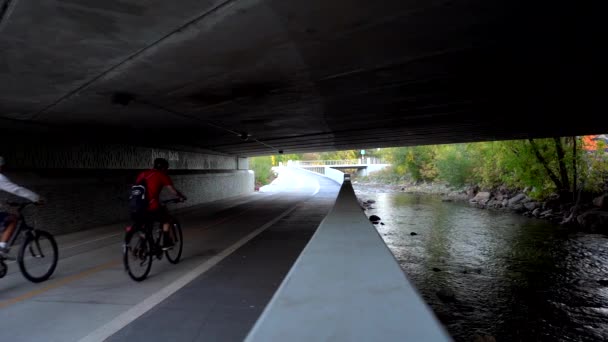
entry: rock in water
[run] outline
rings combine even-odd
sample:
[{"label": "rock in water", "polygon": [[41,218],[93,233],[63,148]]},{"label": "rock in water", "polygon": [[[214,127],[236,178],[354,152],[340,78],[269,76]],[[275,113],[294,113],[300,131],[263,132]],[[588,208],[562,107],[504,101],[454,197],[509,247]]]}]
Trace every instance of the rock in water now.
[{"label": "rock in water", "polygon": [[455,292],[450,289],[442,289],[444,290],[437,291],[436,294],[443,302],[452,302],[456,301]]},{"label": "rock in water", "polygon": [[379,216],[375,215],[371,215],[369,218],[370,221],[373,222],[378,222],[382,219]]}]

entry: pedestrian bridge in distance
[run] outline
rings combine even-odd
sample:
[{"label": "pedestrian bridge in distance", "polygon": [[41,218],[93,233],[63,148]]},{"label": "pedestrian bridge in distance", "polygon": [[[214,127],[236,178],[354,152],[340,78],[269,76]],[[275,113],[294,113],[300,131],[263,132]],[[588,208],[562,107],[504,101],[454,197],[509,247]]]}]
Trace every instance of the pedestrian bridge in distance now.
[{"label": "pedestrian bridge in distance", "polygon": [[[324,175],[328,175],[332,173],[332,171],[327,169],[346,170],[350,170],[357,169],[356,174],[360,176],[367,176],[369,173],[381,170],[391,165],[382,159],[369,157],[358,158],[360,159],[336,160],[318,160],[304,161],[300,160],[294,161],[288,161],[288,166],[296,167],[319,173]],[[339,174],[337,177],[341,177]]]}]

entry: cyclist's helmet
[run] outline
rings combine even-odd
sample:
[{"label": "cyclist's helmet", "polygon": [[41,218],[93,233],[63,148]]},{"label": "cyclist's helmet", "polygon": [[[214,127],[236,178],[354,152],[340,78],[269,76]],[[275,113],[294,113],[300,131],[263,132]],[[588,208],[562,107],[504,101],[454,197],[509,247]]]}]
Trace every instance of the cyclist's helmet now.
[{"label": "cyclist's helmet", "polygon": [[154,161],[154,169],[161,170],[166,170],[169,168],[169,164],[167,160],[163,158],[156,158]]}]

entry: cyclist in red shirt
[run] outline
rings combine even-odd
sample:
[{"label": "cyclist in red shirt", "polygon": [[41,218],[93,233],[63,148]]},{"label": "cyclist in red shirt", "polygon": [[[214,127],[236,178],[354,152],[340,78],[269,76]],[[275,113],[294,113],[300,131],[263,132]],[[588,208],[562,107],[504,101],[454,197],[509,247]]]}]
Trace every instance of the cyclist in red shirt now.
[{"label": "cyclist in red shirt", "polygon": [[163,225],[164,240],[163,249],[167,249],[173,246],[173,240],[168,233],[172,219],[166,207],[161,205],[160,200],[160,194],[163,188],[165,187],[184,202],[187,198],[174,187],[173,183],[169,176],[166,174],[169,166],[168,161],[163,158],[155,158],[153,169],[141,172],[138,176],[136,180],[138,184],[145,179],[146,185],[146,195],[149,200],[147,211],[147,218],[154,222],[161,222]]}]

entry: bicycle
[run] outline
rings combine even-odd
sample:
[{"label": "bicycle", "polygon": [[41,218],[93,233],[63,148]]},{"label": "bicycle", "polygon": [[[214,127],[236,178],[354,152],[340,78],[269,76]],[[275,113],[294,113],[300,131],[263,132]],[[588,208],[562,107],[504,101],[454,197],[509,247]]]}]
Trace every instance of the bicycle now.
[{"label": "bicycle", "polygon": [[[53,273],[57,265],[58,259],[58,247],[53,235],[46,231],[37,229],[27,224],[23,215],[23,210],[34,203],[25,203],[7,202],[8,206],[18,207],[18,217],[17,228],[13,233],[8,243],[9,248],[13,247],[19,238],[24,235],[23,243],[21,244],[17,258],[17,261],[21,272],[25,278],[32,282],[37,283],[47,280]],[[4,256],[0,256],[0,278],[5,277],[9,268],[4,261],[8,259]]]},{"label": "bicycle", "polygon": [[[181,225],[173,216],[169,232],[175,245],[171,248],[164,251],[162,247],[162,237],[164,236],[161,222],[146,222],[148,223],[137,222],[126,228],[125,240],[123,247],[123,260],[125,269],[131,278],[136,281],[143,281],[148,275],[151,269],[152,263],[155,257],[161,260],[164,254],[170,263],[175,264],[179,263],[182,254],[183,246],[183,235]],[[164,205],[171,203],[180,203],[181,199],[171,199],[160,202]]]}]

